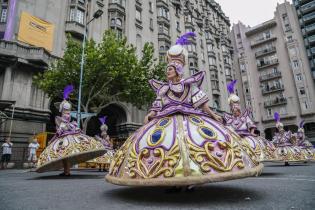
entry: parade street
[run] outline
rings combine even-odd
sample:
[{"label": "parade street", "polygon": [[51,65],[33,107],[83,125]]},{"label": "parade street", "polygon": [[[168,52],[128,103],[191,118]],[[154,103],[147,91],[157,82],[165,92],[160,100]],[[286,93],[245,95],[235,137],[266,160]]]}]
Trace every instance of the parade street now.
[{"label": "parade street", "polygon": [[10,210],[65,209],[69,210],[92,209],[110,209],[108,210],[125,209],[129,210],[136,209],[269,209],[300,209],[305,210],[310,209],[314,209],[315,203],[315,164],[307,164],[283,167],[281,164],[270,163],[265,165],[263,173],[260,177],[249,178],[238,180],[209,184],[198,187],[192,192],[168,193],[165,188],[137,188],[116,186],[105,182],[104,177],[105,173],[94,170],[74,170],[71,177],[62,177],[58,176],[58,172],[52,172],[40,174],[23,170],[6,170],[0,171],[0,209]]}]

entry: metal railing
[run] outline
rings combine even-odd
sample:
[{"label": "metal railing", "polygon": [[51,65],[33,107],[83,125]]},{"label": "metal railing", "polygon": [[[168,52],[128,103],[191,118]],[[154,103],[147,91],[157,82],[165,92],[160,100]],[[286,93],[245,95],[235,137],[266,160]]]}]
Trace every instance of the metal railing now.
[{"label": "metal railing", "polygon": [[260,81],[263,81],[279,77],[281,76],[281,72],[274,72],[272,73],[260,76],[259,79],[260,77]]}]

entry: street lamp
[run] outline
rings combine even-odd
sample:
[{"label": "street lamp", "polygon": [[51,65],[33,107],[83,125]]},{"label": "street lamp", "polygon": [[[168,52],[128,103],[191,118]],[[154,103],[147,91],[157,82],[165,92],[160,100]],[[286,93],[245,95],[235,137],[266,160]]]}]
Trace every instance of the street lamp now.
[{"label": "street lamp", "polygon": [[102,10],[98,10],[93,14],[93,18],[91,20],[87,21],[84,27],[84,33],[82,47],[81,63],[80,68],[80,75],[79,90],[78,101],[77,118],[77,123],[79,128],[80,128],[81,114],[81,101],[82,83],[83,78],[84,62],[84,55],[85,51],[86,39],[87,28],[88,24],[92,22],[93,20],[98,18],[102,16],[103,12]]}]

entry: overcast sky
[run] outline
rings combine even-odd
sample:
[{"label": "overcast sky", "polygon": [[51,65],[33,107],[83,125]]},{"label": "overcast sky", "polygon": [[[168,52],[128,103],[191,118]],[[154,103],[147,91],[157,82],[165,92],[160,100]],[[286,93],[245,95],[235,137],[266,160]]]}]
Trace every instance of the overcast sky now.
[{"label": "overcast sky", "polygon": [[[285,1],[283,0],[216,0],[216,2],[220,4],[225,14],[230,18],[231,22],[231,24],[236,23],[239,21],[243,22],[246,25],[254,26],[273,18],[277,3],[282,3]],[[292,0],[286,0],[291,3],[292,3]]]}]

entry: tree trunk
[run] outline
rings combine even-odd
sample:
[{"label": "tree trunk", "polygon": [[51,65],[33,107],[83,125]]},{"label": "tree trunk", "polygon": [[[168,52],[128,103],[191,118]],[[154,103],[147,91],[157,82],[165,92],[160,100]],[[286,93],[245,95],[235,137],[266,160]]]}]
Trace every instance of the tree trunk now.
[{"label": "tree trunk", "polygon": [[88,122],[90,121],[91,117],[87,117],[83,122],[82,126],[82,130],[84,134],[86,134]]}]

